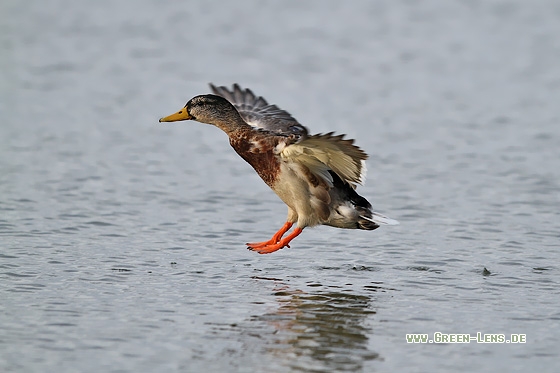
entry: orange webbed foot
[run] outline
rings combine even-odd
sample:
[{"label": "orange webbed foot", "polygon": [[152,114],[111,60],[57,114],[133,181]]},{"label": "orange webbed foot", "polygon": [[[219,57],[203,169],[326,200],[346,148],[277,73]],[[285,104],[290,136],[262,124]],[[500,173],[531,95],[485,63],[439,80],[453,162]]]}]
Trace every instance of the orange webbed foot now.
[{"label": "orange webbed foot", "polygon": [[[248,243],[246,245],[254,249],[276,244],[280,241],[283,235],[292,227],[293,223],[289,222],[286,222],[279,231],[274,234],[270,240],[262,242]],[[275,251],[278,250],[277,248]]]},{"label": "orange webbed foot", "polygon": [[[256,252],[260,254],[266,254],[274,252],[286,247],[290,248],[289,243],[302,232],[302,228],[296,227],[292,233],[285,238],[280,240],[279,242],[273,243],[264,242],[258,244],[260,245],[256,247],[248,244],[248,249]],[[271,242],[276,236],[276,235],[270,240]],[[277,234],[281,232],[279,231]]]},{"label": "orange webbed foot", "polygon": [[278,243],[280,239],[277,239],[274,235],[270,240],[261,242],[246,243],[246,245],[250,247],[251,248],[258,248]]},{"label": "orange webbed foot", "polygon": [[280,243],[274,243],[276,244],[272,244],[261,246],[257,248],[250,246],[248,248],[249,250],[254,251],[260,254],[268,254],[277,251],[281,249],[285,246],[289,248],[289,245],[284,245]]},{"label": "orange webbed foot", "polygon": [[261,248],[266,246],[271,245],[278,243],[277,241],[273,241],[272,239],[267,241],[262,242],[246,243],[246,244],[250,250]]}]

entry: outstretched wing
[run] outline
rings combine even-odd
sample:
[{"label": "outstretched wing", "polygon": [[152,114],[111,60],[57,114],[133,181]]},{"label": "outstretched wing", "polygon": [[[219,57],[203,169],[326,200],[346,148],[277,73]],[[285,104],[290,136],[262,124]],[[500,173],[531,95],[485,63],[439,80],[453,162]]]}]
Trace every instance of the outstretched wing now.
[{"label": "outstretched wing", "polygon": [[344,139],[344,135],[334,136],[332,132],[325,134],[319,134],[310,136],[298,142],[285,147],[280,154],[284,159],[300,163],[305,166],[314,174],[321,177],[331,186],[333,185],[333,178],[329,171],[336,173],[343,181],[356,188],[357,184],[364,184],[366,173],[365,161],[368,157],[366,153],[358,147],[353,144],[355,140]]},{"label": "outstretched wing", "polygon": [[210,87],[213,93],[222,97],[231,102],[238,111],[243,119],[250,125],[254,127],[263,129],[277,134],[289,136],[294,134],[300,138],[306,137],[308,133],[307,129],[302,125],[287,112],[279,108],[275,105],[269,105],[267,101],[261,96],[257,96],[249,89],[242,89],[238,84],[234,84],[231,90],[224,86],[217,87],[210,83]]},{"label": "outstretched wing", "polygon": [[224,86],[217,87],[210,84],[213,93],[223,97],[232,103],[245,121],[250,125],[273,133],[277,135],[293,137],[296,141],[292,141],[280,150],[280,156],[286,160],[295,162],[306,166],[311,172],[325,180],[329,185],[333,187],[333,178],[329,171],[334,172],[345,182],[353,187],[364,182],[366,172],[365,161],[367,154],[354,144],[354,140],[344,139],[344,135],[336,135],[332,133],[320,134],[309,136],[306,128],[298,122],[287,112],[274,105],[270,105],[263,97],[257,96],[249,89],[242,89],[238,84],[234,84],[231,90]]}]

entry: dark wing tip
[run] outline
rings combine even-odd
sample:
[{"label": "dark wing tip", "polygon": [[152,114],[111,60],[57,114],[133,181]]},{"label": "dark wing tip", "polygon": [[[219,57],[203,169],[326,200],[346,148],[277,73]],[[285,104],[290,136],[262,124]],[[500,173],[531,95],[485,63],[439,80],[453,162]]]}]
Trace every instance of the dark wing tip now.
[{"label": "dark wing tip", "polygon": [[246,88],[242,88],[238,83],[234,83],[231,90],[225,86],[221,86],[217,87],[212,83],[208,83],[213,93],[221,96],[229,100],[235,106],[239,108],[245,104],[249,109],[254,108],[258,108],[263,107],[268,105],[267,101],[261,96],[256,96],[250,89]]},{"label": "dark wing tip", "polygon": [[212,83],[208,83],[213,93],[222,97],[231,102],[241,115],[244,120],[253,127],[257,127],[277,134],[290,135],[307,136],[308,132],[306,128],[299,123],[286,111],[281,109],[277,106],[268,104],[267,100],[260,96],[255,95],[252,90],[246,88],[242,88],[238,83],[234,83],[231,88],[223,86],[216,86]]}]

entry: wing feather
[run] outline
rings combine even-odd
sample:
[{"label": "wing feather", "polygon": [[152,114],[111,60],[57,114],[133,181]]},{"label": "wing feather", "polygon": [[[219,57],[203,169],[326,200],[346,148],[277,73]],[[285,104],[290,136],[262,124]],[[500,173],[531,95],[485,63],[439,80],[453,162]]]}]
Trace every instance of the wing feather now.
[{"label": "wing feather", "polygon": [[320,177],[331,187],[333,186],[333,178],[330,171],[334,172],[345,182],[354,188],[365,181],[366,170],[365,165],[367,154],[354,144],[354,140],[344,139],[344,135],[336,135],[332,132],[324,134],[308,135],[308,130],[287,112],[274,105],[269,104],[263,97],[257,96],[249,89],[244,89],[235,83],[231,89],[224,86],[209,85],[214,94],[221,96],[231,102],[238,111],[245,122],[255,128],[270,132],[274,135],[289,137],[290,141],[278,149],[279,154],[286,160],[296,162],[306,167],[314,174]]},{"label": "wing feather", "polygon": [[331,132],[326,134],[319,134],[310,136],[300,141],[285,147],[281,152],[281,156],[285,159],[300,163],[309,168],[311,172],[321,177],[332,187],[333,179],[329,172],[330,169],[339,176],[343,181],[348,183],[354,188],[365,181],[365,161],[368,157],[366,153],[353,144],[355,140],[344,139],[344,135],[335,135]]},{"label": "wing feather", "polygon": [[295,119],[286,111],[279,108],[275,105],[270,105],[262,96],[257,96],[249,89],[242,89],[238,84],[234,84],[231,90],[224,86],[217,87],[210,83],[210,87],[213,93],[223,97],[232,103],[246,122],[253,127],[263,129],[277,134],[290,136],[295,135],[302,138],[307,136],[308,130]]}]

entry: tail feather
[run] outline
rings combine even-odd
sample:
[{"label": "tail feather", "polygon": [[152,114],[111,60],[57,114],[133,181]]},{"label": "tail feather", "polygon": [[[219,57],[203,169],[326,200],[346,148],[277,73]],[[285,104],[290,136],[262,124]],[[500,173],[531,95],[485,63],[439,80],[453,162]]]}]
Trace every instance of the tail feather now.
[{"label": "tail feather", "polygon": [[398,221],[388,217],[376,212],[371,211],[371,216],[368,216],[360,215],[360,219],[361,218],[374,223],[378,225],[397,225],[401,224]]},{"label": "tail feather", "polygon": [[396,225],[400,223],[395,220],[376,212],[372,211],[372,206],[364,197],[360,196],[350,184],[342,181],[340,177],[335,172],[328,170],[332,178],[334,187],[331,191],[331,197],[335,205],[335,212],[326,224],[342,228],[370,230],[374,230],[381,225]]},{"label": "tail feather", "polygon": [[374,222],[370,219],[362,215],[360,215],[358,220],[356,223],[356,227],[357,229],[368,230],[374,230],[380,227],[380,225]]}]

